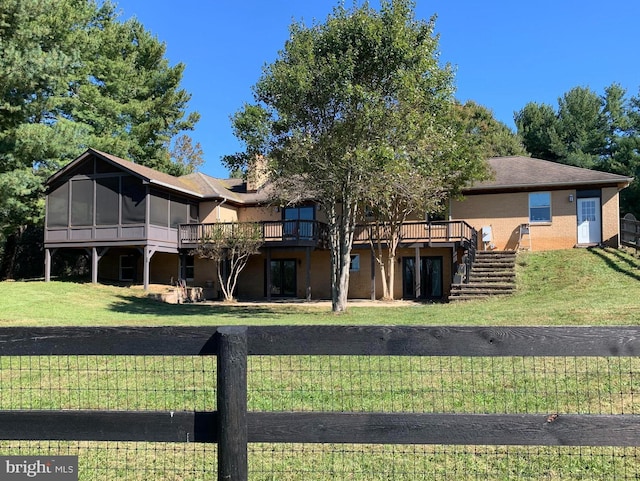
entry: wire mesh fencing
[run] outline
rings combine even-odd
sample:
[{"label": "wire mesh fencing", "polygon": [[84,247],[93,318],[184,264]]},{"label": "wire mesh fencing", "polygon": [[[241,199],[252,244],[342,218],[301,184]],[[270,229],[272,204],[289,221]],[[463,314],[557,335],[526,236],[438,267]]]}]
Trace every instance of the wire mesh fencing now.
[{"label": "wire mesh fencing", "polygon": [[[324,354],[304,341],[294,342],[274,336],[267,348],[259,327],[249,331],[246,392],[246,411],[249,419],[248,470],[250,480],[370,480],[463,479],[508,480],[640,479],[640,429],[633,424],[640,411],[640,356],[622,354],[631,347],[602,348],[611,355],[535,355],[535,346],[528,355],[482,355],[456,343],[453,355],[416,354],[424,348],[409,348],[384,340],[390,355],[380,355],[365,342],[351,350],[351,333],[339,331],[347,348],[338,348],[328,338]],[[0,413],[75,413],[180,412],[213,413],[219,411],[218,358],[208,340],[197,340],[196,355],[176,355],[163,338],[157,350],[169,352],[162,355],[119,354],[78,354],[3,355],[2,336],[0,332]],[[215,480],[221,455],[216,441],[199,439],[189,429],[181,441],[165,442],[89,439],[82,430],[57,441],[44,431],[41,439],[8,439],[0,425],[0,455],[73,455],[79,457],[79,480],[124,479]],[[423,427],[425,443],[419,433],[403,441],[402,432],[390,443],[369,442],[358,430],[341,425],[340,441],[296,442],[306,430],[335,439],[321,414],[355,414],[374,425],[377,414],[398,415],[393,428],[412,430],[410,415],[448,415],[478,423],[452,438],[440,424]],[[573,442],[571,431],[554,429],[577,418],[585,443]],[[523,429],[500,442],[500,432],[510,430],[521,415]],[[285,428],[265,421],[277,414],[292,417]],[[578,330],[575,337],[586,336],[600,343],[599,333]],[[608,428],[605,422],[629,418],[629,423]],[[296,427],[297,414],[309,415],[308,423]],[[608,430],[605,437],[613,443],[589,441]],[[629,337],[629,332],[610,330],[616,339]],[[535,331],[543,342],[551,332],[542,328]],[[550,440],[549,445],[528,443],[528,438]],[[292,441],[283,441],[285,429],[293,429]],[[482,432],[491,430],[493,437],[483,444]],[[496,423],[495,427],[487,425],[487,415]],[[206,429],[215,430],[220,427],[209,424]],[[407,342],[416,343],[411,332]],[[627,440],[618,444],[616,436]],[[109,352],[108,346],[96,350]]]},{"label": "wire mesh fencing", "polygon": [[[450,413],[459,414],[541,414],[544,423],[569,414],[594,414],[627,415],[640,414],[640,359],[632,357],[517,357],[291,356],[276,357],[258,356],[249,359],[249,411],[298,411]],[[501,480],[509,479],[564,480],[587,479],[640,479],[640,460],[637,447],[551,446],[409,445],[333,444],[262,444],[250,445],[250,480],[318,480],[341,479],[367,480],[466,479]]]},{"label": "wire mesh fencing", "polygon": [[[216,357],[210,356],[105,356],[0,356],[0,410],[7,411],[170,411],[216,411]],[[49,433],[42,432],[43,440],[14,440],[0,441],[0,455],[39,456],[78,456],[79,480],[183,480],[210,480],[216,477],[217,449],[216,444],[186,443],[79,441],[46,440]]]}]

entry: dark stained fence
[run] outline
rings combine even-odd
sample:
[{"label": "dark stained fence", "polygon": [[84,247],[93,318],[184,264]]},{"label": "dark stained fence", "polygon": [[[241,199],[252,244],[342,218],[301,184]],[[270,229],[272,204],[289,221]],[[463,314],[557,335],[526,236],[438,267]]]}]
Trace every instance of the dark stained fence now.
[{"label": "dark stained fence", "polygon": [[481,477],[488,479],[638,479],[640,467],[637,451],[640,440],[640,327],[473,327],[253,326],[245,327],[71,328],[0,328],[0,454],[41,452],[76,453],[93,460],[81,460],[81,479],[214,479],[217,471],[218,479],[445,479]]},{"label": "dark stained fence", "polygon": [[640,221],[637,220],[633,214],[626,214],[621,220],[621,244],[629,247],[633,247],[640,250]]}]

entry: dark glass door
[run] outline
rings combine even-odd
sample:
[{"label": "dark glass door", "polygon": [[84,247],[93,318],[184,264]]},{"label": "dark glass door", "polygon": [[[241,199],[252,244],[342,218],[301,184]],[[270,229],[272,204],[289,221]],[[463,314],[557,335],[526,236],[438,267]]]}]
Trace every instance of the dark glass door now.
[{"label": "dark glass door", "polygon": [[270,287],[272,296],[295,297],[297,293],[296,290],[296,261],[289,259],[279,259],[275,260],[271,260],[270,271],[271,269],[271,285]]},{"label": "dark glass door", "polygon": [[424,256],[419,259],[419,274],[420,288],[419,295],[416,297],[416,261],[415,257],[403,257],[403,297],[411,299],[438,299],[442,298],[443,292],[442,270],[443,262],[442,257]]},{"label": "dark glass door", "polygon": [[309,240],[313,238],[313,230],[315,214],[314,206],[302,206],[300,207],[285,207],[283,216],[284,220],[285,236],[291,238],[296,238],[305,240]]}]

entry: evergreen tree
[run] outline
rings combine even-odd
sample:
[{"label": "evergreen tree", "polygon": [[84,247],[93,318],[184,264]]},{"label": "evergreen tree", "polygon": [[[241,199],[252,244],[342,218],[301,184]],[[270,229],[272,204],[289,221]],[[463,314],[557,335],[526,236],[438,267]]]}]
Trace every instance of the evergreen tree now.
[{"label": "evergreen tree", "polygon": [[190,95],[179,87],[184,66],[180,64],[170,67],[164,56],[166,47],[136,20],[119,22],[113,5],[108,0],[99,4],[92,0],[4,0],[0,4],[0,243],[5,243],[0,277],[11,276],[16,241],[27,226],[40,224],[43,214],[43,185],[46,178],[88,148],[93,147],[163,171],[178,174],[183,172],[183,165],[171,161],[169,150],[171,139],[182,131],[192,129],[198,118],[198,113],[185,114]]},{"label": "evergreen tree", "polygon": [[627,98],[625,88],[615,83],[605,89],[604,95],[600,95],[587,88],[577,87],[572,89],[559,98],[557,111],[547,104],[538,105],[532,102],[516,113],[515,119],[518,131],[528,152],[535,157],[577,166],[601,170],[628,176],[634,178],[632,184],[621,192],[621,211],[640,215],[640,97]]}]

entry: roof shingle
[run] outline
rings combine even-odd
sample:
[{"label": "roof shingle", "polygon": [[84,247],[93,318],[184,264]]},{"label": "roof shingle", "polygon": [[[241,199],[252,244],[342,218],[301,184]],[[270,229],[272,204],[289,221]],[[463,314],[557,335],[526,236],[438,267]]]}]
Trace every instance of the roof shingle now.
[{"label": "roof shingle", "polygon": [[587,186],[592,185],[616,185],[627,186],[633,179],[625,176],[592,170],[524,156],[492,157],[487,161],[494,175],[493,179],[476,183],[462,192],[467,194],[498,190],[521,190],[543,188],[550,188],[577,185]]}]

